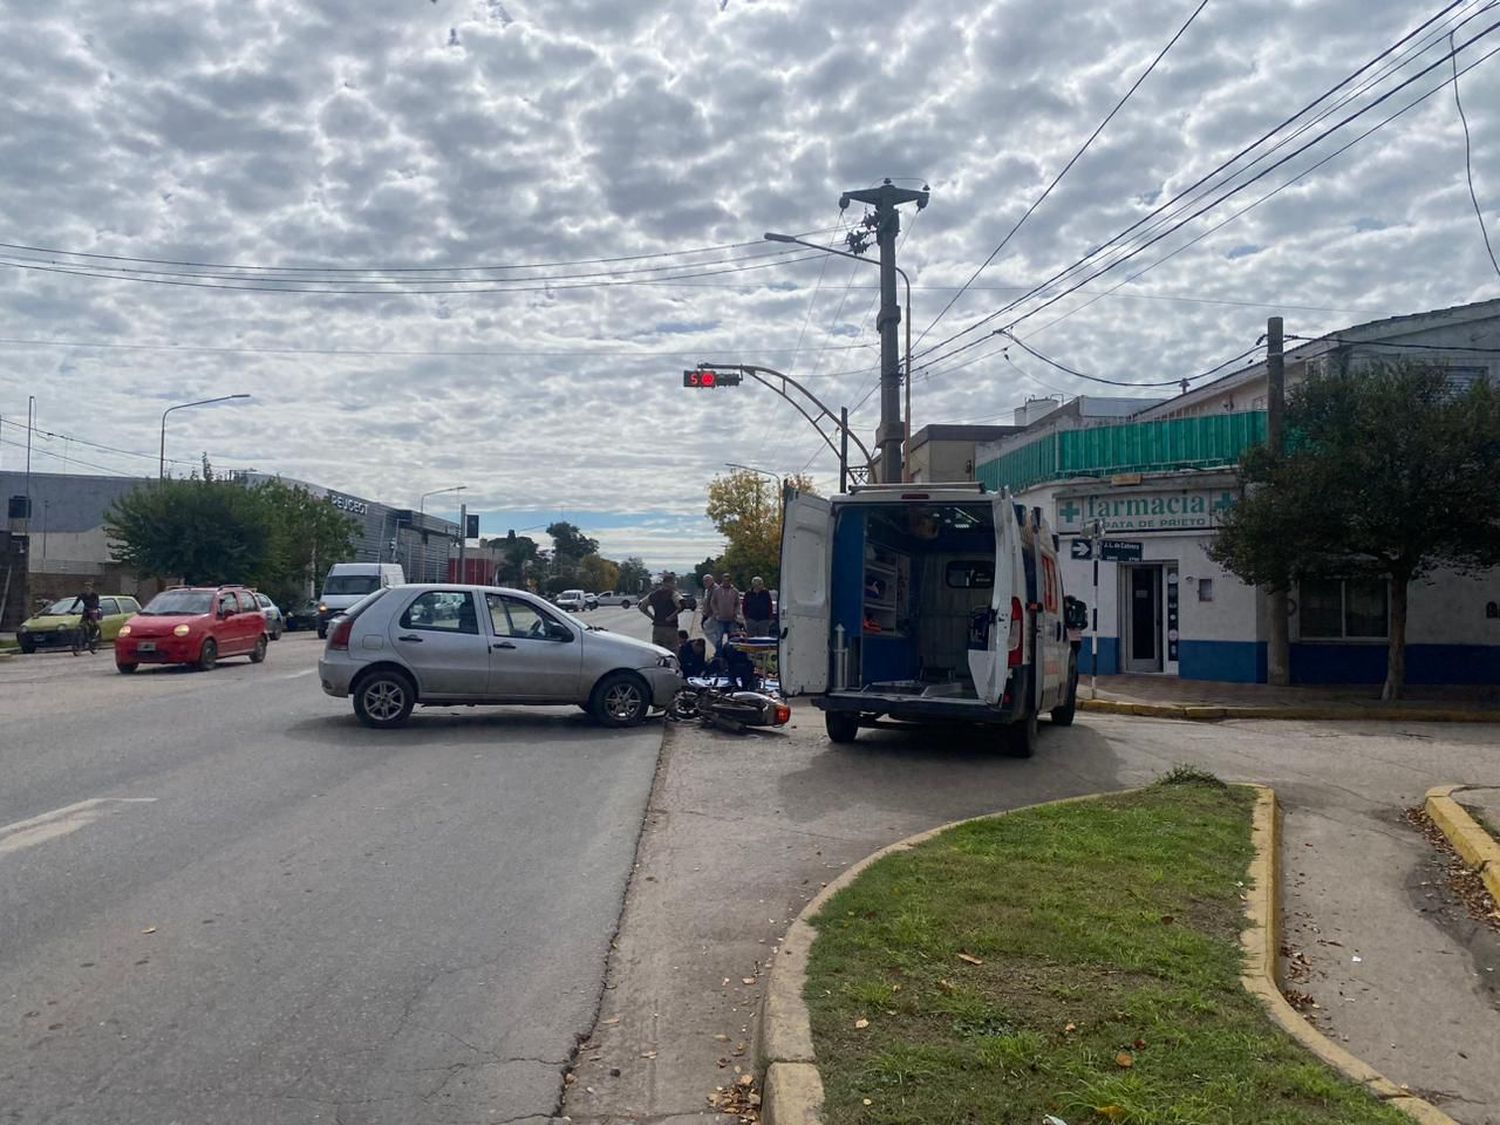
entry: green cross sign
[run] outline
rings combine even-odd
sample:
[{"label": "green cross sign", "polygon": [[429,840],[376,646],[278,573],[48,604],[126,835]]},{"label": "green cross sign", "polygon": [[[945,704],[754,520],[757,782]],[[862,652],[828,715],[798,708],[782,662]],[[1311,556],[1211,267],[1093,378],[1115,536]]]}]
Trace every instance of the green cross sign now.
[{"label": "green cross sign", "polygon": [[1064,504],[1060,505],[1058,510],[1060,518],[1063,522],[1070,523],[1074,522],[1081,513],[1082,509],[1072,499],[1068,499]]}]

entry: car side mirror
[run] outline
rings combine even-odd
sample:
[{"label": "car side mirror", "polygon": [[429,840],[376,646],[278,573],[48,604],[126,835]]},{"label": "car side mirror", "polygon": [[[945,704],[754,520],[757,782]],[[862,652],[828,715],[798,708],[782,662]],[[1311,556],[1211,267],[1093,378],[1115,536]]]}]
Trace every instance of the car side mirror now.
[{"label": "car side mirror", "polygon": [[1088,606],[1082,601],[1070,596],[1065,599],[1065,623],[1068,628],[1082,630],[1088,627]]},{"label": "car side mirror", "polygon": [[568,628],[559,622],[549,621],[547,624],[547,630],[546,634],[548,639],[567,642],[572,640],[572,633]]}]

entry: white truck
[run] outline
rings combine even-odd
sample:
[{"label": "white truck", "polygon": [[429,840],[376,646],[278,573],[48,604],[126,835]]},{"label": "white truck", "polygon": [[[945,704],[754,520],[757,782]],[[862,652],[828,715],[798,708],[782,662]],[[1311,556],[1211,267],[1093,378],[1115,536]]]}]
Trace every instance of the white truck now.
[{"label": "white truck", "polygon": [[974,483],[873,485],[830,498],[789,491],[784,514],[781,565],[779,661],[782,690],[788,695],[807,694],[823,713],[831,741],[852,742],[863,725],[961,722],[996,725],[1007,752],[1028,758],[1036,749],[1039,715],[1049,714],[1054,725],[1073,722],[1078,678],[1076,634],[1085,611],[1081,602],[1063,598],[1057,539],[1038,510]]}]

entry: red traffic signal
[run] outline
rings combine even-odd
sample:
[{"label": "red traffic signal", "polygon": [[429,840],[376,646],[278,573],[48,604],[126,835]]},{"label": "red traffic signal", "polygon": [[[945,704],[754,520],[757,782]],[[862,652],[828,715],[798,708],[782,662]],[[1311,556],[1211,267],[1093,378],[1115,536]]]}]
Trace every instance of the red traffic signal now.
[{"label": "red traffic signal", "polygon": [[735,386],[740,384],[742,376],[739,372],[717,372],[713,370],[699,369],[683,371],[683,387],[688,388],[699,388],[710,389],[720,386]]}]

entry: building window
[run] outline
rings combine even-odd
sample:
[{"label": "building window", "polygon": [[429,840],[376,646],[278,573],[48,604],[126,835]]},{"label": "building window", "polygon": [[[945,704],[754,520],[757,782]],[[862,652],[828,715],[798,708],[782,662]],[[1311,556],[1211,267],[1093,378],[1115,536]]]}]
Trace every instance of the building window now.
[{"label": "building window", "polygon": [[1302,639],[1325,639],[1382,640],[1388,637],[1389,606],[1387,582],[1382,579],[1351,579],[1347,580],[1306,580],[1299,584],[1299,619]]},{"label": "building window", "polygon": [[1199,580],[1198,585],[1198,600],[1201,602],[1212,602],[1214,599],[1213,588],[1213,579],[1209,578],[1204,578]]}]

